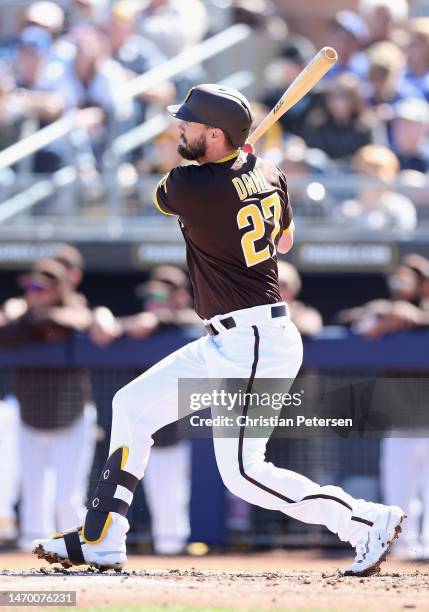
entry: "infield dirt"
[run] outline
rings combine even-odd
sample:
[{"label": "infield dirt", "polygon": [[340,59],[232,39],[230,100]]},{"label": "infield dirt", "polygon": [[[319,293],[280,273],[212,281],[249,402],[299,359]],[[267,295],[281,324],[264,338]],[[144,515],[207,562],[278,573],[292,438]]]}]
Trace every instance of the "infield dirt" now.
[{"label": "infield dirt", "polygon": [[167,612],[170,605],[190,606],[194,609],[224,608],[230,610],[311,610],[337,612],[393,612],[408,610],[429,612],[429,564],[418,564],[389,560],[383,564],[381,575],[369,578],[342,577],[340,572],[349,564],[349,558],[326,558],[316,551],[302,552],[279,551],[264,554],[218,555],[173,558],[146,556],[130,556],[127,570],[123,573],[73,570],[63,570],[59,565],[51,566],[27,554],[13,552],[0,554],[0,590],[72,590],[77,592],[78,608],[97,606],[108,611],[111,605],[140,605],[142,610],[149,611],[164,605]]}]

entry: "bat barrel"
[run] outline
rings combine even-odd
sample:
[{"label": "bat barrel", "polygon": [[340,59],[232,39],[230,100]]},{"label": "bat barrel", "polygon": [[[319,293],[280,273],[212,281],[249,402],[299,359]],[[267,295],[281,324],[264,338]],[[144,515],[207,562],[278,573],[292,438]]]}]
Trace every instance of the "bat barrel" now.
[{"label": "bat barrel", "polygon": [[262,135],[288,110],[308,93],[319,81],[324,76],[327,71],[331,69],[338,59],[337,52],[332,47],[324,47],[317,53],[313,59],[294,80],[283,95],[270,112],[259,124],[250,135],[246,143],[253,146]]},{"label": "bat barrel", "polygon": [[336,50],[331,47],[324,47],[321,52],[325,55],[326,60],[333,64],[337,63],[338,56]]}]

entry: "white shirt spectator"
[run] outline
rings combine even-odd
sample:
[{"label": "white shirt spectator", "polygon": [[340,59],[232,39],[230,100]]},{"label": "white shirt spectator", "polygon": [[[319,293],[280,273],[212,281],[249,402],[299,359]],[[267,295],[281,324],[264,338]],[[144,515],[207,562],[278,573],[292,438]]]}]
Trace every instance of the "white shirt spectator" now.
[{"label": "white shirt spectator", "polygon": [[410,199],[398,193],[386,191],[379,195],[376,205],[373,208],[369,209],[358,200],[346,200],[340,207],[336,216],[340,223],[348,222],[353,227],[357,229],[366,229],[371,231],[392,230],[412,231],[416,228],[417,220],[417,216],[415,208]]},{"label": "white shirt spectator", "polygon": [[160,2],[151,2],[147,8],[141,13],[140,22],[140,31],[142,35],[156,44],[167,57],[173,57],[188,47],[200,42],[208,29],[208,18],[206,9],[200,0],[164,0]]},{"label": "white shirt spectator", "polygon": [[131,116],[133,109],[132,102],[124,100],[123,93],[124,87],[128,81],[127,75],[118,62],[107,58],[99,66],[94,76],[86,86],[77,78],[72,62],[66,63],[55,61],[47,65],[41,79],[41,87],[44,89],[62,91],[65,109],[82,108],[90,106],[100,107],[109,113],[114,113],[116,118],[120,120],[126,120]]}]

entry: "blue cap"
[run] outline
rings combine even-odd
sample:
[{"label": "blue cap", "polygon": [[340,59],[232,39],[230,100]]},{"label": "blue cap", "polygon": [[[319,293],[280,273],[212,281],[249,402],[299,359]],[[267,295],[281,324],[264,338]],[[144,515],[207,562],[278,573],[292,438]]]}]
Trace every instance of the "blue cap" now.
[{"label": "blue cap", "polygon": [[35,50],[40,53],[43,53],[49,50],[52,44],[52,40],[51,36],[48,31],[43,28],[35,26],[31,26],[24,29],[21,33],[19,37],[19,46],[29,47]]},{"label": "blue cap", "polygon": [[353,11],[347,10],[342,10],[337,12],[334,18],[334,23],[338,24],[342,28],[353,36],[359,41],[363,41],[368,37],[369,33],[367,26],[363,18],[357,13]]}]

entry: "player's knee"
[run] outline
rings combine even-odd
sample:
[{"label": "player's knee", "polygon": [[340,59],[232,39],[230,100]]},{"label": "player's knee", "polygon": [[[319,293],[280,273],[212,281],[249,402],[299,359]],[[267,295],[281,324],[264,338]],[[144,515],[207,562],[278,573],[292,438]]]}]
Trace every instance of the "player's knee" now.
[{"label": "player's knee", "polygon": [[219,470],[223,481],[227,489],[233,494],[250,503],[257,504],[260,496],[260,490],[257,483],[264,480],[264,467],[268,465],[264,462],[250,460],[249,459],[240,463],[237,461],[223,464],[223,466],[218,464]]},{"label": "player's knee", "polygon": [[113,422],[121,422],[125,421],[132,427],[139,425],[144,425],[145,429],[153,433],[165,424],[162,420],[160,424],[157,423],[161,415],[157,412],[150,409],[154,402],[151,402],[151,396],[146,393],[144,387],[141,383],[137,394],[136,389],[131,385],[127,385],[115,393],[112,402],[112,414]]},{"label": "player's knee", "polygon": [[127,386],[125,386],[117,391],[114,396],[112,402],[112,412],[117,415],[120,413],[122,414],[130,410],[132,406],[131,398],[130,398]]},{"label": "player's knee", "polygon": [[232,473],[228,473],[222,472],[221,475],[224,484],[227,489],[233,494],[241,498],[242,492],[242,484],[241,482],[242,478],[240,474]]},{"label": "player's knee", "polygon": [[248,484],[238,464],[238,461],[235,465],[232,461],[231,464],[223,467],[219,466],[221,477],[226,488],[233,494],[239,497],[243,498],[246,496],[246,492],[248,488]]}]

